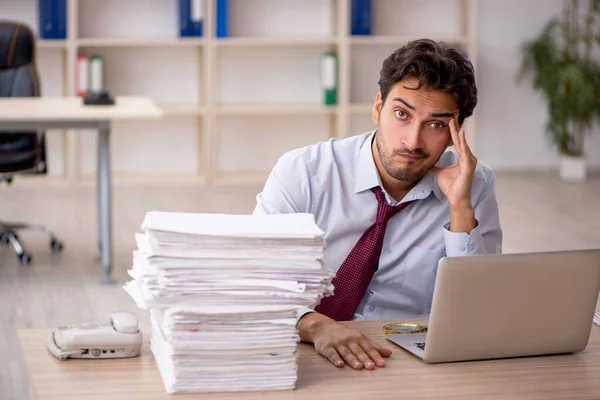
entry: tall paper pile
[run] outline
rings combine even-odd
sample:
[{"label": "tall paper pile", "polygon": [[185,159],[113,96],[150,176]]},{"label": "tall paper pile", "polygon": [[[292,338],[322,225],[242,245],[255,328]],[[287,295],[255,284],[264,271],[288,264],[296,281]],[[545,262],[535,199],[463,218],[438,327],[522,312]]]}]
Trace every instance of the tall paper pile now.
[{"label": "tall paper pile", "polygon": [[321,262],[325,245],[322,233],[311,214],[241,215],[170,213],[152,211],[146,214],[142,226],[143,234],[136,234],[138,250],[134,252],[133,267],[129,272],[132,278],[124,287],[140,308],[150,309],[151,329],[150,346],[168,393],[268,390],[288,390],[294,388],[297,380],[297,349],[296,312],[299,308],[317,304],[323,296],[333,295],[332,279],[335,274]]}]

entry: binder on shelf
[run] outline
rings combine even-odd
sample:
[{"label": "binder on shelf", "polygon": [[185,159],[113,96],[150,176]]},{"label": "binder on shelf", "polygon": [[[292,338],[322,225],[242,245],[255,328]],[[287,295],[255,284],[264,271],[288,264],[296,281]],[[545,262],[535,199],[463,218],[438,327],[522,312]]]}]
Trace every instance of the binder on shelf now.
[{"label": "binder on shelf", "polygon": [[95,55],[89,58],[89,92],[92,94],[96,94],[104,89],[104,63],[103,56]]},{"label": "binder on shelf", "polygon": [[336,52],[331,51],[323,54],[321,60],[321,85],[323,93],[323,101],[324,105],[328,106],[337,105],[337,88],[338,84],[337,73],[337,67],[338,61]]},{"label": "binder on shelf", "polygon": [[67,0],[54,0],[55,10],[54,14],[55,18],[56,38],[59,39],[67,39]]},{"label": "binder on shelf", "polygon": [[75,71],[76,73],[76,79],[75,83],[76,91],[77,96],[84,97],[89,94],[89,65],[90,59],[88,55],[79,55],[77,58]]},{"label": "binder on shelf", "polygon": [[216,38],[224,38],[228,37],[228,0],[217,0],[216,5]]},{"label": "binder on shelf", "polygon": [[190,30],[191,36],[201,37],[202,36],[204,17],[204,0],[191,0],[190,13]]},{"label": "binder on shelf", "polygon": [[180,37],[201,37],[203,32],[203,26],[205,11],[204,4],[204,0],[179,0],[178,4],[179,8],[179,33]]},{"label": "binder on shelf", "polygon": [[67,0],[38,0],[38,13],[39,35],[41,39],[66,39],[67,35]]},{"label": "binder on shelf", "polygon": [[352,0],[351,7],[351,35],[372,35],[372,0]]},{"label": "binder on shelf", "polygon": [[44,39],[51,39],[53,35],[54,30],[53,26],[52,13],[52,0],[39,0],[38,5],[38,11],[39,33],[40,37]]},{"label": "binder on shelf", "polygon": [[179,0],[178,4],[179,10],[178,8],[179,14],[179,36],[184,37],[189,36],[189,25],[188,27],[189,21],[189,0]]}]

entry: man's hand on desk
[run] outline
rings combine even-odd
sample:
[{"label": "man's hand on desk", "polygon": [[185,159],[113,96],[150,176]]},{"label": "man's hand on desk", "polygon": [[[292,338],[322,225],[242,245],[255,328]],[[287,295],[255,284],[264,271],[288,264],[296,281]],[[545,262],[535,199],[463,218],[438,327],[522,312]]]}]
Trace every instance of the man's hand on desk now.
[{"label": "man's hand on desk", "polygon": [[356,330],[350,329],[330,318],[316,312],[311,312],[303,316],[298,322],[297,326],[302,342],[313,342],[317,352],[328,359],[334,365],[341,368],[346,364],[358,370],[364,368],[369,370],[386,365],[383,357],[391,356],[391,350],[378,345]]}]

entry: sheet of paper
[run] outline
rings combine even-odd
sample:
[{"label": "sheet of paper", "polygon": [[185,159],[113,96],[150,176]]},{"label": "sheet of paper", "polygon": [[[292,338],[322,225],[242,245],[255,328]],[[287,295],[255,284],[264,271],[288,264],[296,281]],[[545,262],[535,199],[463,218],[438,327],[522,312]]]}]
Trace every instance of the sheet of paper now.
[{"label": "sheet of paper", "polygon": [[141,227],[144,230],[210,236],[245,237],[254,238],[258,237],[295,238],[307,238],[322,237],[324,233],[315,223],[314,218],[311,214],[246,215],[204,214],[162,212],[147,212]]}]

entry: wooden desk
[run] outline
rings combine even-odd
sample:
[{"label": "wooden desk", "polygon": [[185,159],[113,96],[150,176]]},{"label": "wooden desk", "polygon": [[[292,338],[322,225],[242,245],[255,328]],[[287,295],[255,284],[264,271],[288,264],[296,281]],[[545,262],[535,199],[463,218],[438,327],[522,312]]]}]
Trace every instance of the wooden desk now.
[{"label": "wooden desk", "polygon": [[381,326],[388,321],[348,322],[348,324],[393,350],[392,357],[387,358],[387,367],[371,371],[355,371],[348,367],[337,369],[315,352],[311,345],[299,344],[299,376],[296,389],[292,391],[231,393],[198,395],[168,395],[146,344],[140,357],[120,360],[69,360],[61,362],[50,355],[45,346],[48,330],[19,330],[18,335],[29,371],[31,399],[108,399],[112,400],[139,399],[342,399],[422,399],[427,398],[462,399],[600,399],[600,327],[593,325],[589,346],[579,354],[429,365],[386,340],[381,333]]},{"label": "wooden desk", "polygon": [[98,166],[97,170],[98,202],[98,229],[100,258],[104,273],[104,282],[108,283],[112,282],[112,249],[110,159],[110,147],[109,143],[110,123],[116,120],[150,118],[162,116],[162,112],[148,97],[122,97],[116,96],[114,106],[85,106],[81,98],[75,97],[48,97],[0,98],[0,132],[29,131],[51,129],[79,129],[90,128],[98,130]]}]

